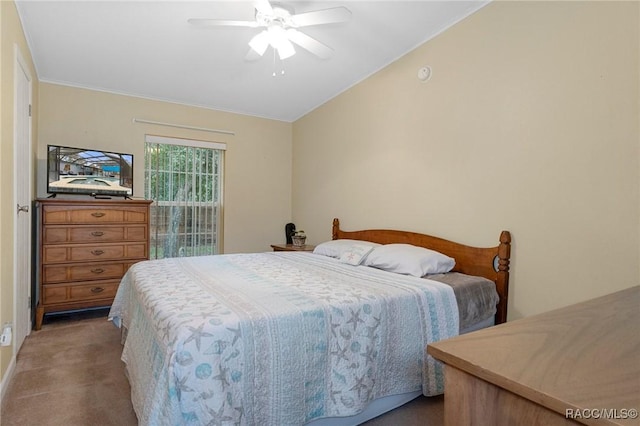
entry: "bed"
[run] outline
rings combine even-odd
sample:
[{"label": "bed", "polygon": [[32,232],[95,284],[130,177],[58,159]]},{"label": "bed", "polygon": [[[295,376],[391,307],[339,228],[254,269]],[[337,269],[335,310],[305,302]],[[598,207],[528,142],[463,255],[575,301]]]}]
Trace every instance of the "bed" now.
[{"label": "bed", "polygon": [[[341,231],[338,219],[333,219],[332,240],[317,247],[348,247],[337,256],[324,253],[279,252],[234,254],[148,261],[135,264],[123,278],[108,318],[123,329],[123,359],[131,386],[131,400],[141,425],[214,424],[314,425],[358,424],[422,395],[436,395],[443,392],[443,367],[425,353],[426,344],[506,320],[511,236],[503,230],[498,247],[476,248],[419,233],[391,230]],[[375,261],[389,249],[413,249],[419,246],[456,260],[451,270],[419,276],[387,271]],[[497,298],[490,317],[462,326],[461,289],[446,283],[452,277],[490,281]]]}]

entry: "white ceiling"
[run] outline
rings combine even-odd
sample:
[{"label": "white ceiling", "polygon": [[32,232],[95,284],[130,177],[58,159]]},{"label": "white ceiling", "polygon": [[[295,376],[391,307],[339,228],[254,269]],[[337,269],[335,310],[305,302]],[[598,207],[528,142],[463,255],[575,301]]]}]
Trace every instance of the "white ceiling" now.
[{"label": "white ceiling", "polygon": [[[198,28],[186,22],[190,18],[207,18],[241,20],[253,20],[255,11],[251,1],[45,1],[28,0],[16,2],[40,81],[74,86],[179,103],[291,122],[299,118],[400,57],[485,5],[488,1],[282,1],[298,13],[344,5],[352,11],[352,19],[347,23],[305,27],[302,31],[333,48],[335,52],[330,59],[322,60],[299,48],[293,57],[275,62],[270,50],[257,62],[248,62],[244,58],[249,48],[247,43],[260,29],[234,27]],[[273,77],[272,73],[284,67],[285,74]]]}]

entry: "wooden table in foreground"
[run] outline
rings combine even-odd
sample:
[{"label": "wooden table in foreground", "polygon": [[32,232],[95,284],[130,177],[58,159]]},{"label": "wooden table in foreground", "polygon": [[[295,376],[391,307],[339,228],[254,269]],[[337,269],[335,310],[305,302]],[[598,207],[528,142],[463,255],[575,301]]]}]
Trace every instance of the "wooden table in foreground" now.
[{"label": "wooden table in foreground", "polygon": [[640,286],[628,289],[585,302],[428,345],[428,353],[445,364],[445,425],[451,425],[639,425],[638,410],[640,406]]}]

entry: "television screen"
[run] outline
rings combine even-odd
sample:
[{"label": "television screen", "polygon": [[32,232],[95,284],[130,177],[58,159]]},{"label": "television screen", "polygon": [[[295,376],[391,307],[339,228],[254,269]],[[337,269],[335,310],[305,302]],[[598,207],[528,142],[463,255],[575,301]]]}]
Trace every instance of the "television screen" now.
[{"label": "television screen", "polygon": [[131,197],[133,193],[133,155],[92,149],[87,149],[53,145],[48,145],[47,170],[48,181],[47,186],[47,192],[51,194],[63,193]]}]

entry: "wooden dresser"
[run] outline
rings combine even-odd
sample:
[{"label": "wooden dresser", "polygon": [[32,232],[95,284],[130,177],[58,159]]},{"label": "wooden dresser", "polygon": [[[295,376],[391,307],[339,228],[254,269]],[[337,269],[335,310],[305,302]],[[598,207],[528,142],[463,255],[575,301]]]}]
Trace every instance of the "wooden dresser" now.
[{"label": "wooden dresser", "polygon": [[445,425],[590,425],[639,425],[640,402],[640,287],[634,287],[599,298],[428,345],[428,353],[445,363]]},{"label": "wooden dresser", "polygon": [[142,200],[89,200],[52,198],[37,200],[39,229],[38,236],[38,280],[36,318],[35,330],[40,330],[45,313],[111,305],[121,278],[131,265],[149,257],[149,207],[152,201]]}]

